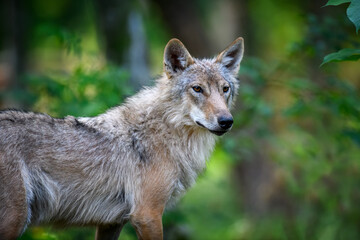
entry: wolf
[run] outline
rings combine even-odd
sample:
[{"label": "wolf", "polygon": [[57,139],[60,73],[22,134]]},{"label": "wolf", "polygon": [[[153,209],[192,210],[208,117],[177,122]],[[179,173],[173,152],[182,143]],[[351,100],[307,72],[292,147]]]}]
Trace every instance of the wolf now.
[{"label": "wolf", "polygon": [[44,114],[12,110],[5,110],[0,113],[0,239],[9,240],[18,238],[29,225],[47,223],[65,225],[81,225],[96,226],[95,239],[118,239],[124,223],[130,222],[135,229],[139,239],[163,240],[162,216],[166,206],[173,204],[195,181],[199,173],[203,171],[214,146],[217,137],[229,131],[234,123],[230,111],[237,93],[239,82],[237,77],[244,50],[243,38],[238,38],[213,59],[199,59],[192,57],[182,42],[177,39],[170,40],[164,50],[164,73],[156,82],[154,86],[145,88],[126,100],[124,104],[113,108],[102,114],[94,117],[78,117],[68,116],[61,119]]}]

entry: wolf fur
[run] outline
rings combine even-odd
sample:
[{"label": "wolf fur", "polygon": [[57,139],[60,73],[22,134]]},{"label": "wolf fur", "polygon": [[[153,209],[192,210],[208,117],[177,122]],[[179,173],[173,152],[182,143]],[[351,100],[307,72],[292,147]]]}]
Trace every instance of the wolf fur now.
[{"label": "wolf fur", "polygon": [[162,216],[165,206],[171,204],[189,188],[203,170],[215,144],[216,135],[222,135],[231,128],[232,118],[229,110],[234,100],[238,86],[237,75],[244,48],[242,38],[238,38],[215,58],[201,60],[192,57],[181,42],[176,39],[171,39],[165,48],[164,59],[164,74],[153,87],[146,88],[127,100],[123,105],[111,109],[105,113],[95,117],[85,117],[77,118],[69,116],[59,120],[44,114],[11,110],[1,111],[0,116],[0,239],[6,240],[18,238],[30,224],[52,223],[66,225],[97,225],[96,239],[117,239],[124,224],[129,221],[135,228],[139,239],[162,239]]}]

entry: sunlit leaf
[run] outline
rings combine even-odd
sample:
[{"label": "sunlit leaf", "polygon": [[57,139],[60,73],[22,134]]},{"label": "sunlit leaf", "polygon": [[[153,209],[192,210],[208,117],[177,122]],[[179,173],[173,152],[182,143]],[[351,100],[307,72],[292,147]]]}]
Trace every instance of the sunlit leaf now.
[{"label": "sunlit leaf", "polygon": [[325,6],[331,6],[329,5],[334,6],[335,6],[345,3],[351,2],[351,0],[329,0]]},{"label": "sunlit leaf", "polygon": [[355,61],[359,59],[360,59],[360,49],[343,49],[339,51],[334,53],[329,54],[325,56],[323,61],[321,65],[320,66],[330,62],[349,61]]},{"label": "sunlit leaf", "polygon": [[356,28],[356,32],[358,33],[359,28],[360,30],[360,0],[352,0],[348,8],[347,9],[347,15],[348,17],[355,26]]}]

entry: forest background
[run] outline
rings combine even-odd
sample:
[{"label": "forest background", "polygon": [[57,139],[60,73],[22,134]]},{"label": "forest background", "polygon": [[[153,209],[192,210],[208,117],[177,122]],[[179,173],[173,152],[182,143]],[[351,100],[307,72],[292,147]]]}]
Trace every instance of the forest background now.
[{"label": "forest background", "polygon": [[[235,122],[232,131],[220,139],[206,171],[175,208],[167,210],[164,216],[164,239],[224,240],[223,239],[360,239],[360,63],[360,43],[358,34],[360,13],[359,0],[348,1],[344,0],[319,1],[305,0],[187,0],[177,1],[155,0],[96,0],[88,1],[54,0],[50,1],[34,0],[25,1],[16,0],[0,2],[0,108],[16,108],[47,113],[55,117],[72,116],[94,116],[118,104],[144,86],[153,84],[153,80],[162,73],[163,49],[169,39],[177,37],[185,44],[192,55],[199,58],[214,56],[240,35],[245,39],[245,53],[239,76],[241,84],[234,114]],[[21,240],[93,239],[94,228],[80,228],[60,229],[48,225],[27,229]],[[137,239],[134,230],[127,225],[119,239]]]}]

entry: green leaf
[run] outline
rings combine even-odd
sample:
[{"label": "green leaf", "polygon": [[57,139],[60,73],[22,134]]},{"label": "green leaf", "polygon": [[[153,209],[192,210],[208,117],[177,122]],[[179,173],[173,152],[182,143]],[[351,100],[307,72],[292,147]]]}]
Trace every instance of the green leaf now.
[{"label": "green leaf", "polygon": [[349,49],[343,49],[337,52],[329,54],[326,56],[325,56],[323,61],[321,65],[320,66],[330,62],[349,61],[355,61],[359,59],[360,59],[360,49],[351,49],[347,48]]},{"label": "green leaf", "polygon": [[351,0],[329,0],[325,6],[331,6],[329,5],[334,6],[335,6],[345,3],[351,2]]},{"label": "green leaf", "polygon": [[347,15],[348,17],[355,26],[356,27],[356,31],[358,34],[358,30],[360,29],[360,0],[352,0],[348,8],[347,9]]}]

